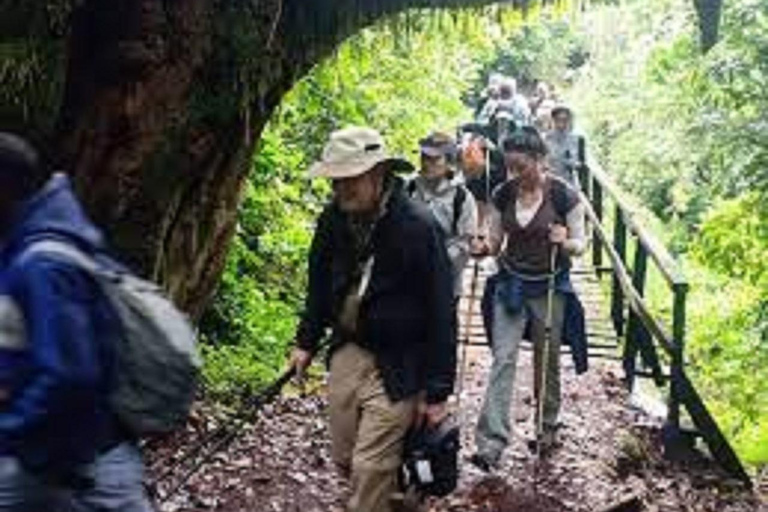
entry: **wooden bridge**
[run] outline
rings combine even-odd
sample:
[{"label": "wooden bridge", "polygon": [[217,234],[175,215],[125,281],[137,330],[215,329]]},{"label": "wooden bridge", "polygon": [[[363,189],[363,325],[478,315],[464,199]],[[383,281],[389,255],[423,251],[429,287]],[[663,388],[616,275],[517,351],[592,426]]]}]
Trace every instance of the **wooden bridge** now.
[{"label": "wooden bridge", "polygon": [[[622,364],[624,384],[632,391],[641,383],[645,389],[657,387],[658,404],[666,416],[663,432],[665,455],[673,459],[683,456],[693,448],[697,439],[702,439],[716,462],[732,476],[751,485],[749,476],[709,411],[686,371],[685,348],[686,322],[686,299],[689,285],[678,263],[643,223],[620,189],[593,158],[577,171],[582,200],[585,204],[591,251],[577,261],[572,272],[572,280],[585,307],[590,359],[612,359]],[[463,340],[471,345],[486,344],[480,311],[480,301],[487,273],[481,270],[475,294],[470,293],[472,269],[468,269],[460,315],[463,323],[461,333]],[[656,267],[663,278],[669,293],[669,320],[662,320],[649,303],[646,288],[649,262]],[[467,308],[473,312],[467,316]]]},{"label": "wooden bridge", "polygon": [[[591,248],[572,268],[572,280],[585,307],[592,370],[579,378],[564,374],[564,445],[538,480],[530,466],[524,439],[531,439],[533,405],[531,385],[519,374],[514,409],[515,434],[504,467],[493,477],[475,474],[469,465],[463,466],[460,486],[455,494],[432,505],[435,512],[494,510],[640,510],[639,501],[673,506],[654,510],[725,510],[737,512],[758,510],[750,490],[721,493],[721,489],[696,487],[685,500],[672,491],[657,487],[656,478],[689,486],[703,475],[700,468],[685,476],[678,471],[689,466],[670,464],[668,473],[657,464],[656,452],[642,456],[654,461],[654,472],[635,471],[648,482],[636,485],[620,476],[605,476],[605,468],[617,461],[623,434],[635,434],[632,421],[638,417],[663,416],[664,455],[672,459],[688,456],[697,440],[705,442],[713,459],[728,473],[751,488],[752,482],[688,376],[685,363],[686,299],[688,284],[676,261],[643,223],[617,187],[595,161],[579,170],[580,191],[586,210]],[[344,485],[331,469],[322,389],[309,397],[280,398],[279,405],[263,412],[261,407],[277,395],[293,374],[291,370],[257,396],[247,401],[231,423],[223,423],[197,440],[196,434],[183,433],[163,450],[156,450],[150,472],[161,510],[198,510],[192,505],[203,496],[216,496],[222,510],[260,509],[269,502],[274,510],[302,510],[316,512],[342,509]],[[469,265],[460,311],[462,351],[470,354],[456,394],[462,426],[464,455],[471,453],[473,428],[482,398],[490,362],[480,311],[480,300],[489,270],[480,271],[473,290],[473,265]],[[669,307],[660,313],[650,305],[646,288],[652,264],[658,269],[668,291]],[[621,388],[653,390],[654,414],[636,414]],[[524,354],[519,364],[522,370],[532,367],[531,358]],[[530,508],[519,499],[529,499],[546,508]],[[689,499],[698,499],[701,507],[683,505]],[[630,501],[619,500],[618,508],[606,505],[626,495]],[[543,491],[533,496],[526,494],[531,488]],[[719,470],[709,484],[723,477]],[[569,355],[561,363],[571,365]],[[175,453],[168,464],[167,452]],[[497,507],[483,508],[489,501]]]}]

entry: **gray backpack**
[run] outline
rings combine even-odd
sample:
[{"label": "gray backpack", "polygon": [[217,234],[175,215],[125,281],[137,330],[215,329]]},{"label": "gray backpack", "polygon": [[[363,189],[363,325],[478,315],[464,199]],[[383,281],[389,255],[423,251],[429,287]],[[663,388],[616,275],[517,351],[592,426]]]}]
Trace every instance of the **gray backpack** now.
[{"label": "gray backpack", "polygon": [[166,433],[184,425],[195,395],[202,365],[196,346],[196,335],[188,320],[163,293],[159,286],[129,273],[110,269],[71,244],[53,240],[42,240],[31,244],[23,253],[22,260],[34,254],[45,254],[70,263],[85,271],[93,278],[109,301],[121,325],[121,336],[114,341],[116,358],[116,374],[110,402],[119,421],[131,432],[139,436]]}]

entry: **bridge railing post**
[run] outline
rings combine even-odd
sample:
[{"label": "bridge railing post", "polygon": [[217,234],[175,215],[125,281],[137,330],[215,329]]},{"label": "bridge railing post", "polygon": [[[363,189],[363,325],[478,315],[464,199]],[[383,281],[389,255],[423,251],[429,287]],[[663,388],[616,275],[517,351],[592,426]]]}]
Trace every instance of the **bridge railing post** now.
[{"label": "bridge railing post", "polygon": [[668,421],[674,428],[679,428],[680,422],[680,404],[683,399],[682,394],[683,387],[684,369],[685,330],[686,314],[686,304],[688,288],[687,283],[676,283],[673,287],[674,298],[673,309],[673,338],[674,342],[671,360],[671,371],[670,402],[668,414]]},{"label": "bridge railing post", "polygon": [[[602,224],[603,218],[603,191],[602,186],[598,179],[592,174],[590,182],[591,184],[589,197],[591,198],[592,206],[596,216]],[[593,252],[592,250],[593,264],[594,268],[598,270],[602,268],[603,258],[603,241],[598,237],[594,235],[592,242]],[[598,278],[603,274],[598,271]]]},{"label": "bridge railing post", "polygon": [[[618,336],[623,336],[624,332],[624,295],[620,281],[615,272],[613,276],[612,287],[611,316],[616,332]],[[615,208],[614,231],[614,235],[613,244],[616,252],[622,264],[626,266],[626,234],[627,230],[621,206],[617,203]]]},{"label": "bridge railing post", "polygon": [[592,197],[590,191],[590,176],[589,169],[587,165],[579,165],[577,169],[577,174],[581,190],[591,201]]},{"label": "bridge railing post", "polygon": [[[623,366],[625,374],[625,381],[629,389],[633,388],[635,376],[637,355],[639,350],[640,336],[640,331],[642,324],[634,310],[630,309],[627,328],[627,336],[624,348],[623,361]],[[633,268],[632,279],[633,285],[639,294],[643,297],[647,272],[647,251],[638,237],[636,245]]]}]

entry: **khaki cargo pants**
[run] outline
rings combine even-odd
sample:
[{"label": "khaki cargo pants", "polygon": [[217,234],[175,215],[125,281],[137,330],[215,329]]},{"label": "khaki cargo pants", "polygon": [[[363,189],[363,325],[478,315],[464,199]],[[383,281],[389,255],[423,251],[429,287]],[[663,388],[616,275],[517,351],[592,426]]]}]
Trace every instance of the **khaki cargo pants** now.
[{"label": "khaki cargo pants", "polygon": [[351,478],[352,494],[348,504],[347,512],[394,512],[406,509],[399,492],[397,477],[402,461],[402,454],[405,435],[414,418],[416,403],[415,398],[392,402],[385,393],[380,376],[371,353],[352,343],[347,343],[336,351],[331,360],[329,382],[330,427],[332,440],[332,456],[341,473]]}]

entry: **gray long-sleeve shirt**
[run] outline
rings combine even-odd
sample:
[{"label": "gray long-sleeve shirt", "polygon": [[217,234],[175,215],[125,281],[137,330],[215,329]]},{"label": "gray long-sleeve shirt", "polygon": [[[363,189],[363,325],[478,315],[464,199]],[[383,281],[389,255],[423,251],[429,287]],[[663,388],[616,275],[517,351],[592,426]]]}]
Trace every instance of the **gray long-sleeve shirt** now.
[{"label": "gray long-sleeve shirt", "polygon": [[549,150],[548,163],[551,172],[563,179],[571,185],[575,184],[575,178],[574,173],[579,157],[578,152],[579,136],[570,131],[566,132],[562,132],[557,130],[552,130],[546,134],[545,139]]},{"label": "gray long-sleeve shirt", "polygon": [[[471,239],[477,235],[478,227],[478,215],[476,202],[473,196],[465,187],[462,177],[441,180],[434,185],[420,175],[413,179],[413,185],[409,186],[412,191],[411,197],[415,200],[423,203],[430,209],[446,235],[446,248],[454,271],[454,292],[456,296],[460,296],[462,289],[462,273],[470,257]],[[464,187],[464,198],[455,231],[453,228],[455,196],[460,187]]]}]

